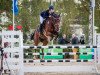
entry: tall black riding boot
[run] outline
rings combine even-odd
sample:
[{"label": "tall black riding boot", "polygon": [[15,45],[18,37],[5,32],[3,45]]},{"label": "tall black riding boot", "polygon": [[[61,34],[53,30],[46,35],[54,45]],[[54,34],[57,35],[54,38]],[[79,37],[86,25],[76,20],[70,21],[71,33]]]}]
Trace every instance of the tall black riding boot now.
[{"label": "tall black riding boot", "polygon": [[40,33],[43,34],[43,24],[40,24]]}]

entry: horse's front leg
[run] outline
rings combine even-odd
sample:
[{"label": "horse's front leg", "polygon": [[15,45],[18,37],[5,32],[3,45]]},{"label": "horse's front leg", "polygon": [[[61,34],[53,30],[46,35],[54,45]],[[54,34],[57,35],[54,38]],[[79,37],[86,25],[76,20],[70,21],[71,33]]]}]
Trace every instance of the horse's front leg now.
[{"label": "horse's front leg", "polygon": [[[47,40],[47,42],[50,42],[52,38],[51,36],[52,34],[51,33],[46,31],[44,34],[44,35]],[[46,42],[46,44],[47,44],[47,43]]]},{"label": "horse's front leg", "polygon": [[[47,39],[41,43],[43,43],[43,46],[46,46],[48,43]],[[42,59],[44,59],[44,48],[40,49],[42,50]]]},{"label": "horse's front leg", "polygon": [[51,37],[49,36],[47,36],[48,42],[52,41],[51,40]]}]

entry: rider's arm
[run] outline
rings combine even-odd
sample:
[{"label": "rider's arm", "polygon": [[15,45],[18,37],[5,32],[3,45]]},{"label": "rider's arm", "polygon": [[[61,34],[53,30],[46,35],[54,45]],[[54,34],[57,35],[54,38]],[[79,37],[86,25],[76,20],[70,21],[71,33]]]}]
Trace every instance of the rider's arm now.
[{"label": "rider's arm", "polygon": [[49,14],[47,9],[46,11],[41,12],[40,16],[41,14],[41,18],[42,16],[44,19],[48,18]]}]

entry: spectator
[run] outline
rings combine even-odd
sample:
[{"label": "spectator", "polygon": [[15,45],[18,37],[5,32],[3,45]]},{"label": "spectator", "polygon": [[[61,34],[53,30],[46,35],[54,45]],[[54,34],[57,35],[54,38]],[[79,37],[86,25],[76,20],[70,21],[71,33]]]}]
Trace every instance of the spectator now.
[{"label": "spectator", "polygon": [[58,44],[68,44],[69,42],[66,36],[66,34],[63,34],[61,38],[58,40]]},{"label": "spectator", "polygon": [[[66,35],[67,34],[63,34],[62,36],[58,41],[59,44],[64,45],[70,43],[67,38]],[[62,57],[65,59],[69,57],[69,54],[66,54]],[[63,49],[63,52],[68,52],[68,49]]]},{"label": "spectator", "polygon": [[78,37],[74,34],[73,33],[71,43],[74,44],[78,44],[79,42]]},{"label": "spectator", "polygon": [[83,34],[80,38],[80,44],[85,44],[84,38]]},{"label": "spectator", "polygon": [[[0,47],[2,43],[2,35],[0,35]],[[2,27],[0,27],[0,33],[2,31]]]},{"label": "spectator", "polygon": [[2,36],[0,34],[0,47],[2,43]]},{"label": "spectator", "polygon": [[[79,43],[78,37],[74,34],[72,36],[72,40],[71,41],[72,45],[75,45]],[[77,48],[73,48],[72,51],[74,52],[78,52],[78,49]],[[74,59],[78,59],[78,55],[73,55],[74,57]]]}]

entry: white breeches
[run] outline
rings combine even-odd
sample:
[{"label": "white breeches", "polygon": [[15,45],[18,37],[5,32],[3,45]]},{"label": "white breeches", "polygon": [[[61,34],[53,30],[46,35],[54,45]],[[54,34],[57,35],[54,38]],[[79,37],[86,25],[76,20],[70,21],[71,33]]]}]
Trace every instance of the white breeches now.
[{"label": "white breeches", "polygon": [[44,20],[42,16],[40,16],[40,23],[42,24]]}]

